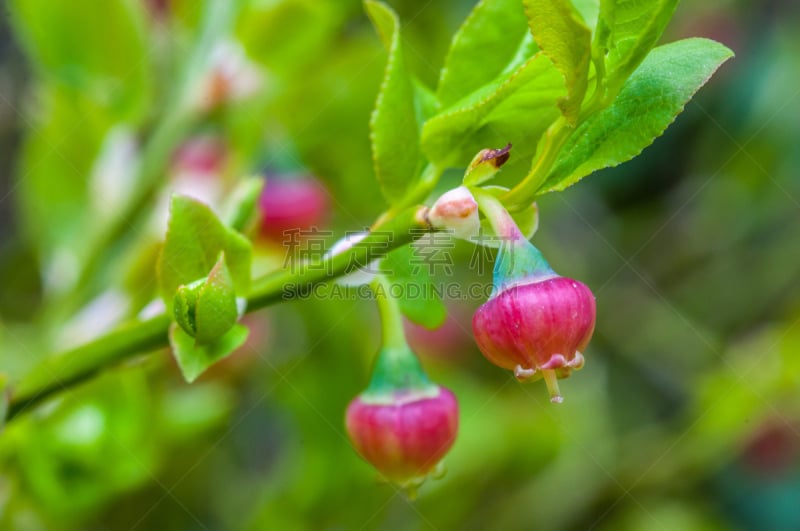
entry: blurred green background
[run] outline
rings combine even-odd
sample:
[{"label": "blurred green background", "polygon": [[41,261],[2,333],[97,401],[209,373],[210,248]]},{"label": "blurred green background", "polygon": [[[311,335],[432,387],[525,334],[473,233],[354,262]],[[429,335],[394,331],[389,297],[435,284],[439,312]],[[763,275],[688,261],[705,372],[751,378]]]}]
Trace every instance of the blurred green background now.
[{"label": "blurred green background", "polygon": [[[461,428],[443,479],[426,483],[413,503],[360,460],[346,439],[342,422],[346,405],[366,384],[380,333],[370,301],[297,301],[248,315],[251,339],[245,347],[189,387],[165,350],[103,374],[11,423],[0,436],[0,529],[66,529],[443,529],[729,529],[800,530],[800,129],[800,5],[789,0],[724,0],[681,4],[664,40],[700,35],[721,41],[737,53],[657,142],[634,161],[539,200],[541,223],[535,241],[559,273],[583,280],[597,295],[598,321],[585,368],[561,385],[567,401],[557,408],[548,402],[544,385],[522,385],[480,357],[469,332],[471,313],[483,300],[449,300],[451,319],[435,334],[410,326],[410,336],[432,378],[453,390],[461,403]],[[64,350],[140,313],[156,293],[152,266],[163,231],[166,191],[181,188],[218,201],[241,175],[261,172],[315,175],[330,192],[330,228],[338,235],[367,226],[385,208],[372,174],[367,123],[384,67],[385,53],[356,0],[252,0],[243,2],[231,34],[208,45],[216,24],[203,22],[206,1],[13,0],[3,7],[0,38],[0,370],[16,378],[49,353]],[[394,0],[409,42],[409,59],[422,82],[434,84],[451,36],[474,3],[466,0]],[[192,119],[181,110],[206,105],[209,87],[195,81],[191,65],[213,55],[241,84],[241,97]],[[470,264],[474,248],[459,243],[452,252],[455,279],[463,286],[491,280]],[[260,272],[282,265],[283,248],[262,240],[258,245]],[[92,255],[95,243],[117,222],[112,247],[100,259]],[[207,165],[180,154],[192,149],[225,153]],[[443,179],[441,192],[459,181],[455,171]],[[120,225],[117,216],[131,205],[133,215]],[[442,283],[455,280],[440,270]]]}]

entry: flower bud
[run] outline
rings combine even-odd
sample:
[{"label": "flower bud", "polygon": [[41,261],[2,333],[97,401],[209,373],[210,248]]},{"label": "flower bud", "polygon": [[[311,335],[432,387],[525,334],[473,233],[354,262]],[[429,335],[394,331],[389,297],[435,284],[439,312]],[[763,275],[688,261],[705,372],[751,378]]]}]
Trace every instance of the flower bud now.
[{"label": "flower bud", "polygon": [[512,145],[509,143],[505,147],[497,149],[483,149],[475,156],[468,167],[463,180],[464,184],[473,186],[480,184],[493,178],[500,169],[509,159]]},{"label": "flower bud", "polygon": [[513,370],[519,380],[544,378],[549,390],[552,402],[559,403],[563,400],[558,389],[557,378],[568,377],[572,369],[580,369],[584,363],[582,352],[590,341],[595,325],[596,312],[595,299],[589,288],[581,282],[557,275],[534,246],[524,238],[505,211],[496,211],[496,225],[507,239],[506,245],[499,249],[494,270],[494,290],[489,300],[480,307],[473,316],[473,331],[478,347],[487,359],[500,367]]},{"label": "flower bud", "polygon": [[480,227],[478,204],[468,189],[464,185],[444,193],[428,211],[428,220],[433,227],[452,231],[455,237],[463,239],[473,238],[478,234]]},{"label": "flower bud", "polygon": [[295,241],[289,238],[300,236],[302,232],[317,228],[325,222],[329,209],[329,204],[327,192],[315,179],[308,177],[301,177],[292,179],[268,178],[259,202],[262,213],[261,234],[274,241],[279,242]]},{"label": "flower bud", "polygon": [[385,394],[363,393],[351,402],[347,410],[346,419],[347,432],[358,453],[378,470],[389,480],[403,486],[413,486],[424,481],[425,477],[434,472],[442,459],[455,442],[458,426],[458,406],[455,396],[446,388],[430,383],[425,389],[396,390]]},{"label": "flower bud", "polygon": [[389,480],[412,491],[432,473],[440,471],[439,463],[454,443],[458,427],[458,406],[455,396],[448,390],[430,381],[418,360],[407,344],[403,329],[403,318],[398,302],[383,290],[389,285],[385,277],[378,275],[372,285],[377,300],[382,322],[383,347],[378,354],[370,383],[366,390],[353,400],[348,407],[345,420],[348,434],[356,450]]},{"label": "flower bud", "polygon": [[224,254],[221,254],[219,259],[207,277],[179,287],[176,292],[173,303],[173,312],[176,322],[187,334],[196,339],[197,344],[209,344],[223,336],[227,331],[231,329],[243,312],[244,308],[240,308],[240,304],[234,292],[233,283],[230,273],[225,263]]}]

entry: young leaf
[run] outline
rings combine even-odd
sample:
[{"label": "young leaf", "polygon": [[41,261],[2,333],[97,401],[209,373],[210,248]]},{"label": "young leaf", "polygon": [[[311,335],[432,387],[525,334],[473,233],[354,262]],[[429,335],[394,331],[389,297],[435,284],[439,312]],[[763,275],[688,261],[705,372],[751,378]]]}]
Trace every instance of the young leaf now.
[{"label": "young leaf", "polygon": [[503,146],[510,142],[514,145],[515,156],[522,157],[533,152],[541,134],[558,115],[556,103],[564,94],[563,80],[548,58],[539,53],[521,66],[506,80],[497,87],[489,85],[460,102],[450,110],[434,117],[425,124],[422,135],[422,147],[427,157],[439,167],[466,166],[476,153],[487,146]]},{"label": "young leaf", "polygon": [[447,108],[465,96],[492,82],[501,75],[516,56],[522,43],[528,43],[525,56],[520,63],[531,56],[537,51],[534,43],[531,47],[525,15],[519,0],[482,0],[475,7],[454,36],[442,69],[437,90],[437,98],[442,108]]},{"label": "young leaf", "polygon": [[679,0],[601,0],[598,26],[595,42],[598,53],[607,54],[605,59],[608,83],[614,86],[622,83],[639,65],[658,41],[666,25],[670,20]]},{"label": "young leaf", "polygon": [[195,338],[189,335],[175,323],[171,323],[169,334],[169,338],[173,353],[185,380],[190,383],[192,382],[213,364],[229,355],[245,343],[249,332],[247,328],[240,324],[236,324],[224,335],[210,344],[201,346],[196,344]]},{"label": "young leaf", "polygon": [[[443,303],[433,289],[433,284],[430,275],[430,270],[435,264],[425,262],[425,253],[421,253],[418,247],[407,245],[388,254],[381,262],[381,270],[386,272],[387,277],[392,285],[398,286],[399,293],[398,302],[402,313],[411,321],[431,329],[441,326],[446,317],[447,311]],[[437,248],[430,249],[435,252]]]},{"label": "young leaf", "polygon": [[559,107],[570,124],[576,123],[588,84],[589,65],[591,57],[591,33],[580,14],[569,0],[524,0],[530,28],[537,43],[542,50],[553,62],[564,78],[567,94],[559,103]]},{"label": "young leaf", "polygon": [[208,344],[218,339],[234,325],[238,317],[236,297],[231,276],[225,262],[224,254],[221,254],[219,259],[210,272],[205,283],[199,291],[195,311],[196,334],[195,338],[198,344]]},{"label": "young leaf", "polygon": [[622,88],[613,105],[591,117],[577,128],[565,145],[552,171],[540,190],[556,191],[565,189],[587,175],[597,170],[618,165],[636,156],[664,132],[692,97],[724,62],[734,55],[723,45],[707,39],[692,38],[655,48]]},{"label": "young leaf", "polygon": [[157,265],[157,274],[162,295],[168,307],[172,307],[173,298],[178,287],[205,277],[216,263],[220,253],[224,251],[226,263],[237,295],[246,295],[250,282],[251,250],[250,242],[242,235],[224,226],[208,206],[190,197],[177,195],[172,198],[167,235]]},{"label": "young leaf", "polygon": [[396,14],[385,4],[372,0],[365,0],[365,9],[388,51],[388,60],[381,88],[370,120],[372,151],[375,172],[385,198],[392,204],[400,202],[403,198],[413,179],[417,176],[421,160],[419,149],[419,126],[416,119],[416,110],[412,80],[406,69],[403,46],[400,33],[400,23]]}]

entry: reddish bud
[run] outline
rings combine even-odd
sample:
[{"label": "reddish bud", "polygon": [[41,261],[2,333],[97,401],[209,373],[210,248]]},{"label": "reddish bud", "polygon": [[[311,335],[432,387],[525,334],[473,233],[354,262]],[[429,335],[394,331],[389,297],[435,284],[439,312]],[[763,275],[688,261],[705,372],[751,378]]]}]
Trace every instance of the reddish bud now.
[{"label": "reddish bud", "polygon": [[389,400],[376,398],[365,393],[353,400],[349,405],[346,416],[346,428],[352,442],[359,454],[391,481],[404,486],[412,486],[422,481],[427,475],[431,474],[454,443],[458,427],[458,406],[455,396],[448,390],[440,386],[432,385],[423,390],[411,390],[392,394]]},{"label": "reddish bud", "polygon": [[323,225],[327,217],[329,209],[328,193],[314,178],[304,177],[291,179],[268,179],[259,202],[262,214],[261,233],[268,238],[277,241],[285,241],[295,233],[306,231]]},{"label": "reddish bud", "polygon": [[480,227],[478,204],[467,187],[461,186],[443,194],[428,211],[428,220],[433,227],[452,231],[453,235],[459,238],[468,240],[478,235]]}]

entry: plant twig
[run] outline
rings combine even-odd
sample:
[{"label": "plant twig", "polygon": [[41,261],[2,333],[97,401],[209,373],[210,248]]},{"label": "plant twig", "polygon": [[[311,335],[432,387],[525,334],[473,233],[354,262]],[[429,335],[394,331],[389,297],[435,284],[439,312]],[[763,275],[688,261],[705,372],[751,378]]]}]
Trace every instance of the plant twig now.
[{"label": "plant twig", "polygon": [[[146,320],[129,323],[97,339],[69,351],[49,357],[12,388],[7,419],[12,419],[51,396],[85,381],[100,371],[147,352],[168,347],[167,331],[172,319],[164,313]],[[254,280],[252,289],[247,301],[247,311],[251,312],[281,301],[294,299],[303,296],[315,285],[338,278],[357,269],[359,265],[379,258],[419,238],[427,231],[433,230],[426,220],[427,207],[418,206],[406,210],[382,224],[378,225],[361,241],[346,251],[333,256],[327,255],[318,260],[306,261]]]}]

